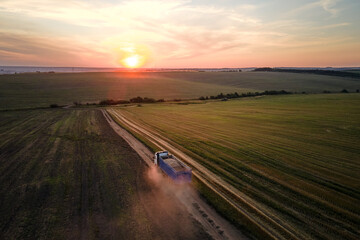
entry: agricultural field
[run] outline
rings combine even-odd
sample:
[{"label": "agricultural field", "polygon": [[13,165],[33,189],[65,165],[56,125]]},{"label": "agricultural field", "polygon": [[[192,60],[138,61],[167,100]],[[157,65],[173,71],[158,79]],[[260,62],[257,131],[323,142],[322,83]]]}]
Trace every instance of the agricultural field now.
[{"label": "agricultural field", "polygon": [[0,113],[0,239],[208,239],[209,237],[197,222],[193,220],[176,200],[152,187],[146,174],[146,169],[141,159],[129,145],[112,130],[99,110],[46,109],[48,110],[9,111]]},{"label": "agricultural field", "polygon": [[298,237],[304,239],[312,238],[327,239],[355,239],[359,236],[360,214],[360,94],[317,94],[303,95],[274,96],[265,96],[224,101],[195,101],[187,103],[168,103],[143,105],[139,107],[117,107],[111,108],[134,122],[164,136],[177,147],[250,198],[258,208],[268,213]]},{"label": "agricultural field", "polygon": [[360,88],[360,83],[359,79],[309,74],[266,72],[142,72],[114,72],[110,73],[37,73],[0,75],[0,109],[16,109],[40,107],[47,107],[51,104],[66,105],[74,102],[91,103],[106,99],[122,99],[127,100],[137,96],[168,100],[175,99],[190,99],[219,94],[236,92],[240,93],[270,90],[302,91],[319,93],[325,90],[338,92],[344,89],[354,92]]}]

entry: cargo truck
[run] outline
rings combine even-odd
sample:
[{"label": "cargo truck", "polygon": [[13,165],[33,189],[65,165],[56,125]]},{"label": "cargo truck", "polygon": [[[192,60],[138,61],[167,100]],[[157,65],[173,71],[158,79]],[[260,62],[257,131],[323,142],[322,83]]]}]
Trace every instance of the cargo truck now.
[{"label": "cargo truck", "polygon": [[181,161],[167,151],[160,151],[155,153],[154,162],[155,165],[157,166],[176,183],[187,183],[191,182],[192,172],[191,168],[186,165]]}]

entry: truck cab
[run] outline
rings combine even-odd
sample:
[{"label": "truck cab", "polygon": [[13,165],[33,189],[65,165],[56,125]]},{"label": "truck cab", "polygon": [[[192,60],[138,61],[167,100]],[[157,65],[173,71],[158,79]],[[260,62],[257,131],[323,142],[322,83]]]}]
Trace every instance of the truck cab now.
[{"label": "truck cab", "polygon": [[154,162],[154,163],[156,166],[160,164],[159,163],[158,158],[161,157],[165,157],[169,155],[168,151],[159,151],[155,153]]}]

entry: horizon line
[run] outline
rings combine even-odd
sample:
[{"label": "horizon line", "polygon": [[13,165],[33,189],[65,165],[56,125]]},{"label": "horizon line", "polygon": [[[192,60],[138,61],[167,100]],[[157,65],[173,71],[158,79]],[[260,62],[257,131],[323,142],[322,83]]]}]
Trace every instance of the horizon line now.
[{"label": "horizon line", "polygon": [[34,66],[28,65],[0,65],[0,67],[19,67],[40,68],[87,68],[108,69],[112,69],[131,70],[152,69],[240,69],[261,68],[360,68],[360,64],[359,66],[325,66],[327,67],[321,66],[269,66],[262,66],[240,67],[141,67],[137,68],[115,67],[102,67],[76,66],[40,66],[32,65]]}]

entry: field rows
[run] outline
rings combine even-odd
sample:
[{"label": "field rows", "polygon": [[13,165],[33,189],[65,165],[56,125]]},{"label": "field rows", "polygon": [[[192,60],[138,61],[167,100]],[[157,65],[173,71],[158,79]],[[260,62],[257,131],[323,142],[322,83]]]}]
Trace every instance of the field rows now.
[{"label": "field rows", "polygon": [[170,104],[156,105],[147,105],[142,107],[122,108],[118,110],[127,117],[162,134],[185,149],[189,155],[257,202],[258,206],[270,212],[297,232],[299,236],[318,238],[356,238],[360,221],[359,163],[360,101],[359,95],[310,95],[304,96],[270,97],[246,100],[236,100],[228,102],[212,102],[205,104],[177,105]]},{"label": "field rows", "polygon": [[140,158],[123,139],[118,136],[110,127],[99,110],[70,110],[61,109],[53,110],[20,111],[2,112],[0,118],[0,239],[169,239],[208,239],[208,235],[188,215],[187,211],[172,198],[163,194],[151,186],[146,174],[146,169]]}]

